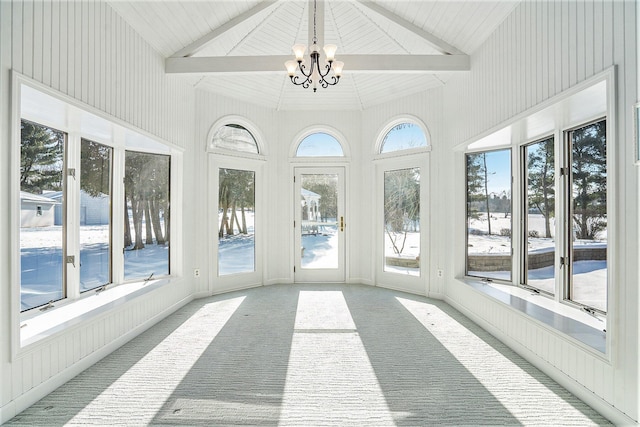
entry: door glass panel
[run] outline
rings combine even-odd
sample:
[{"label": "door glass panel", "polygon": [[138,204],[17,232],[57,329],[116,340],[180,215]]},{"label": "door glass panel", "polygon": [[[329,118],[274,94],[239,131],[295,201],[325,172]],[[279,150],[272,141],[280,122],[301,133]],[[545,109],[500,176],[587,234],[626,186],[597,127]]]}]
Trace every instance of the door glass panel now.
[{"label": "door glass panel", "polygon": [[472,276],[510,281],[512,268],[511,231],[511,149],[466,154],[467,180],[467,275]]},{"label": "door glass panel", "polygon": [[170,156],[129,151],[125,151],[125,207],[124,211],[125,221],[124,237],[125,243],[125,250],[124,275],[125,279],[150,278],[169,274],[170,222]]},{"label": "door glass panel", "polygon": [[21,301],[21,312],[65,297],[63,276],[64,238],[63,224],[65,200],[63,180],[65,133],[27,121],[23,120],[21,126],[20,201]]},{"label": "door glass panel", "polygon": [[301,268],[318,269],[339,269],[339,259],[338,212],[338,174],[301,174],[301,189],[300,194],[301,224],[299,228],[301,235]]},{"label": "door glass panel", "polygon": [[571,244],[572,273],[569,297],[572,301],[606,312],[607,308],[607,181],[606,158],[606,122],[605,120],[571,131],[570,136],[572,165],[571,190],[572,195],[571,214],[573,226]]},{"label": "door glass panel", "polygon": [[420,168],[409,168],[384,172],[384,271],[420,276]]},{"label": "door glass panel", "polygon": [[80,224],[79,232],[80,250],[80,292],[90,290],[111,282],[110,254],[111,240],[111,170],[112,148],[98,143],[83,139],[81,143],[80,210]]},{"label": "door glass panel", "polygon": [[554,138],[549,139],[531,144],[524,147],[527,168],[526,172],[526,224],[524,240],[527,259],[524,284],[552,294],[555,292],[555,179]]},{"label": "door glass panel", "polygon": [[255,271],[255,171],[250,171],[220,168],[219,172],[218,213],[218,270],[220,276],[230,274],[251,272]]}]

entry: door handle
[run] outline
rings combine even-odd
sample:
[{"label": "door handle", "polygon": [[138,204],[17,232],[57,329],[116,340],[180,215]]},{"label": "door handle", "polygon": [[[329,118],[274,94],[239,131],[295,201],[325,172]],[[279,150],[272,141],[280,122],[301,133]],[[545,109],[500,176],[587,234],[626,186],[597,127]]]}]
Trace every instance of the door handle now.
[{"label": "door handle", "polygon": [[340,231],[343,232],[345,227],[344,218],[342,215],[340,218]]}]

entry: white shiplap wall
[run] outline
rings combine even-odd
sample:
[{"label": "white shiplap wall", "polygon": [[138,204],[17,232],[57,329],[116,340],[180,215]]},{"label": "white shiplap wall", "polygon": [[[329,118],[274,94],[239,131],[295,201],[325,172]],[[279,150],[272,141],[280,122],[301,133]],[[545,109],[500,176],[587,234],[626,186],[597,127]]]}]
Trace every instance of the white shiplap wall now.
[{"label": "white shiplap wall", "polygon": [[[184,148],[189,148],[192,143],[194,124],[194,102],[193,89],[183,84],[178,78],[164,75],[163,58],[147,45],[136,32],[105,3],[91,0],[64,2],[46,0],[40,1],[5,1],[0,2],[0,160],[0,199],[3,206],[11,206],[10,194],[11,100],[11,69],[86,104],[108,116]],[[89,321],[73,326],[63,333],[44,340],[11,360],[11,322],[10,243],[10,223],[6,209],[0,213],[0,251],[3,267],[0,271],[0,422],[5,421],[90,365],[179,305],[190,299],[190,284],[176,282],[121,305]],[[183,232],[187,236],[192,234],[189,212],[185,212]],[[189,204],[195,196],[191,193],[184,196],[184,203]],[[192,156],[187,152],[184,157],[186,166],[192,162]],[[191,178],[186,175],[184,185],[189,186]],[[185,264],[187,271],[192,266]]]},{"label": "white shiplap wall", "polygon": [[[609,174],[616,186],[615,214],[610,216],[620,231],[609,238],[619,258],[610,261],[612,273],[616,279],[610,300],[608,338],[613,346],[608,361],[596,356],[525,316],[473,291],[470,287],[454,279],[454,273],[464,273],[464,259],[454,242],[441,241],[449,254],[454,254],[448,263],[446,295],[449,301],[532,360],[574,391],[590,390],[578,395],[586,399],[595,394],[596,403],[603,401],[622,413],[634,420],[638,420],[639,393],[638,308],[640,304],[638,260],[638,170],[634,163],[634,139],[632,107],[637,100],[637,54],[636,1],[537,1],[522,2],[472,57],[471,73],[453,76],[444,89],[445,140],[452,148],[491,130],[542,102],[615,65],[617,82],[615,105],[616,169]],[[452,157],[441,181],[449,184],[444,190],[453,195],[464,186],[454,172],[461,157]],[[454,236],[462,225],[449,221],[446,226],[448,235]],[[455,206],[465,207],[462,201]],[[618,421],[630,421],[622,417]]]}]

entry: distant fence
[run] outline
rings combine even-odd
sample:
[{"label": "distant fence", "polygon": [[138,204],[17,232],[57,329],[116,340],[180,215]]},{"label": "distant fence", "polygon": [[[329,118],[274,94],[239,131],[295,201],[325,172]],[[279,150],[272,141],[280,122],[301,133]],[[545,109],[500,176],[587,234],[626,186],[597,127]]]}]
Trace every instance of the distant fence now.
[{"label": "distant fence", "polygon": [[[504,254],[484,254],[480,255],[468,255],[468,271],[510,271],[512,263],[510,255]],[[606,260],[607,250],[606,246],[595,246],[593,247],[588,246],[584,247],[574,247],[573,254],[573,261],[602,260]],[[529,270],[542,268],[554,265],[555,255],[555,251],[548,251],[529,254],[528,261],[528,266]]]}]

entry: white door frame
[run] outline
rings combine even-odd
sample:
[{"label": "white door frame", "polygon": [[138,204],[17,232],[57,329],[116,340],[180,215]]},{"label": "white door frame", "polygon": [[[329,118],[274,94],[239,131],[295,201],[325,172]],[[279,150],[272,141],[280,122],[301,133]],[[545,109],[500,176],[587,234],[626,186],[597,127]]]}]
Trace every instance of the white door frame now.
[{"label": "white door frame", "polygon": [[[263,171],[264,161],[213,154],[209,154],[209,207],[213,220],[209,222],[209,254],[209,261],[211,266],[209,270],[209,292],[218,293],[245,288],[258,286],[263,283],[263,270],[264,249],[263,238],[266,230],[264,220],[266,213],[263,196],[264,188],[264,176]],[[219,169],[232,169],[250,171],[254,171],[255,187],[255,197],[254,234],[255,238],[254,257],[254,271],[219,276],[218,255],[218,211]]]},{"label": "white door frame", "polygon": [[[348,219],[346,215],[346,167],[342,165],[312,166],[296,165],[293,170],[294,178],[293,194],[294,236],[293,234],[294,246],[293,254],[294,262],[294,282],[299,283],[328,282],[337,283],[344,283],[346,279],[346,238],[348,226]],[[334,174],[338,176],[338,210],[337,214],[338,230],[338,268],[323,269],[301,268],[302,249],[301,224],[300,193],[302,187],[301,178],[302,174]],[[339,227],[342,219],[343,227]]]},{"label": "white door frame", "polygon": [[[384,287],[428,296],[429,288],[429,261],[430,257],[429,250],[429,229],[430,219],[429,192],[430,178],[428,153],[411,156],[402,156],[377,160],[375,166],[376,198],[375,205],[376,219],[375,223],[376,247],[375,251],[376,257],[375,267],[376,283]],[[420,169],[420,257],[419,261],[420,271],[419,276],[414,276],[385,271],[384,234],[384,172],[419,167]]]}]

